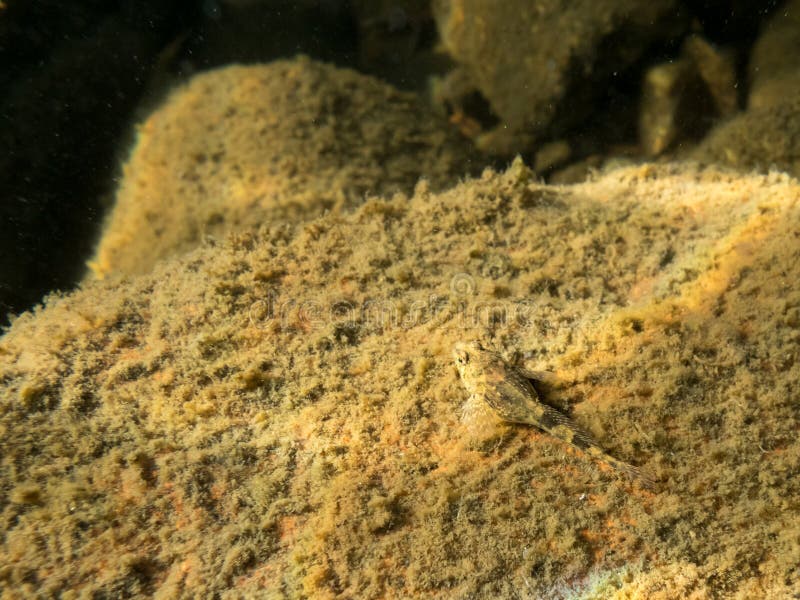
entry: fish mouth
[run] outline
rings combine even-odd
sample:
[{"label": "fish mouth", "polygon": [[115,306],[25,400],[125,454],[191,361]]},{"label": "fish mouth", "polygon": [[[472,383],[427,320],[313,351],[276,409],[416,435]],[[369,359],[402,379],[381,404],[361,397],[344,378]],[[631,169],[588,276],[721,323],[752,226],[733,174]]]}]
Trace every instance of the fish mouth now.
[{"label": "fish mouth", "polygon": [[463,364],[467,354],[465,350],[461,344],[458,344],[453,348],[452,355],[457,365]]}]

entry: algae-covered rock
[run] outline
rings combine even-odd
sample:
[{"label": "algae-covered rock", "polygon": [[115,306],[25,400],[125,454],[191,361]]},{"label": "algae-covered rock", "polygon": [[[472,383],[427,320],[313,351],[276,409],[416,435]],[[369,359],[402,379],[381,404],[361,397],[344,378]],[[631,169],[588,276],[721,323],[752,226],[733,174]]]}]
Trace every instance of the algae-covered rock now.
[{"label": "algae-covered rock", "polygon": [[[609,593],[785,597],[799,592],[795,570],[800,562],[800,442],[797,437],[800,323],[799,183],[783,175],[743,176],[667,166],[626,168],[576,186],[541,186],[519,162],[503,175],[490,173],[437,195],[421,184],[411,199],[370,200],[350,214],[328,215],[299,225],[268,224],[164,261],[143,276],[94,282],[16,319],[0,341],[0,509],[5,526],[0,555],[0,586],[27,594],[79,593],[87,596],[232,597],[609,597]],[[544,398],[569,414],[613,455],[636,465],[660,481],[655,494],[533,428],[502,423],[468,400],[451,361],[453,343],[473,339],[554,376]]]},{"label": "algae-covered rock", "polygon": [[748,108],[759,109],[785,102],[787,98],[800,95],[800,66],[797,61],[789,58],[797,57],[800,53],[800,0],[788,0],[764,25],[752,50],[748,67],[750,84],[748,100]]},{"label": "algae-covered rock", "polygon": [[768,20],[753,48],[749,66],[750,84],[747,110],[713,129],[690,155],[693,159],[708,163],[728,166],[741,171],[757,170],[762,172],[774,169],[785,171],[795,176],[800,176],[800,69],[796,61],[786,60],[787,56],[796,56],[800,49],[800,2],[792,0]]},{"label": "algae-covered rock", "polygon": [[609,79],[619,74],[639,58],[649,46],[680,31],[682,21],[673,0],[627,0],[579,1],[549,0],[532,3],[526,0],[513,0],[498,2],[483,0],[436,0],[433,6],[443,44],[491,106],[502,123],[477,140],[487,150],[508,154],[521,151],[537,135],[573,125],[595,110],[593,101],[605,88]]},{"label": "algae-covered rock", "polygon": [[673,146],[688,141],[701,139],[715,119],[730,118],[737,110],[735,66],[731,55],[720,50],[698,35],[691,35],[684,41],[680,57],[649,67],[643,80],[639,118],[639,138],[642,151],[651,156],[656,156]]},{"label": "algae-covered rock", "polygon": [[177,91],[138,128],[137,141],[124,170],[116,200],[92,264],[95,274],[147,272],[159,258],[194,247],[204,238],[263,223],[317,216],[327,209],[353,208],[369,195],[390,195],[396,192],[410,193],[418,179],[424,176],[435,190],[451,184],[476,168],[470,146],[446,122],[431,114],[417,97],[352,71],[301,58],[253,66],[232,66],[198,75]]},{"label": "algae-covered rock", "polygon": [[694,159],[705,163],[723,165],[745,172],[753,170],[764,172],[771,170],[781,170],[800,177],[800,96],[790,95],[782,102],[769,104],[761,108],[750,109],[713,129],[690,155]]}]

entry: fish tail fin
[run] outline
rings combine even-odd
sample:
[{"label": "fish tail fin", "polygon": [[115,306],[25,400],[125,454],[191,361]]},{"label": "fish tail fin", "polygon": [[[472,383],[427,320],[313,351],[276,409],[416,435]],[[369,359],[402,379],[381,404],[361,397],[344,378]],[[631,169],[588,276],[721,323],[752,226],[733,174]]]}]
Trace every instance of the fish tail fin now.
[{"label": "fish tail fin", "polygon": [[657,487],[657,481],[639,468],[606,455],[604,459],[612,468],[625,475],[630,479],[636,481],[645,488],[651,491],[655,491]]}]

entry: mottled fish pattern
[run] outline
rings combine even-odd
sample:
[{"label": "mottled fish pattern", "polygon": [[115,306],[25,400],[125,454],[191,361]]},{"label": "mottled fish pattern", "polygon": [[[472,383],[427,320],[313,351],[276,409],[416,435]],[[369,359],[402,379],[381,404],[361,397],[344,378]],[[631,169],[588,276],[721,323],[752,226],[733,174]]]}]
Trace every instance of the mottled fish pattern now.
[{"label": "mottled fish pattern", "polygon": [[641,482],[644,486],[652,489],[655,483],[636,468],[609,455],[584,431],[569,418],[557,410],[539,401],[537,393],[528,377],[521,370],[510,365],[497,353],[484,349],[477,342],[456,344],[453,353],[456,365],[463,383],[469,394],[484,402],[502,419],[510,422],[533,425],[558,439],[568,443],[617,470]]}]

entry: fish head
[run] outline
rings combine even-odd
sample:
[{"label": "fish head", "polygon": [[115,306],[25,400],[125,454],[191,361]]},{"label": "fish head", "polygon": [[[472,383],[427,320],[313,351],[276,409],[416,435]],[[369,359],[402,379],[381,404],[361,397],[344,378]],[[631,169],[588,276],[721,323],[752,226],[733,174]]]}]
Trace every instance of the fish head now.
[{"label": "fish head", "polygon": [[475,360],[477,355],[484,350],[478,342],[459,342],[454,345],[453,352],[453,357],[457,368],[462,379],[466,381],[468,379],[470,371],[475,368]]}]

